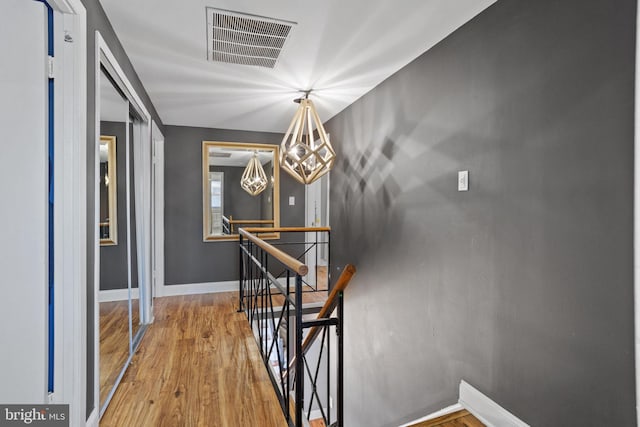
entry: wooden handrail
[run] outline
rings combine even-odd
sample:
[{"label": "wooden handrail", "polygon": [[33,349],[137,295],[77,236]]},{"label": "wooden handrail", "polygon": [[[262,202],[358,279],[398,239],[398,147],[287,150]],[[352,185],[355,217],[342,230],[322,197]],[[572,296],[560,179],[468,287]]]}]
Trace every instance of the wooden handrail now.
[{"label": "wooden handrail", "polygon": [[331,231],[331,227],[283,227],[269,228],[247,227],[243,227],[243,229],[251,233],[265,233],[288,232],[326,232]]},{"label": "wooden handrail", "polygon": [[[308,274],[308,267],[303,263],[266,242],[250,232],[251,229],[240,228],[239,233],[281,262],[290,270],[301,276]],[[256,230],[264,230],[259,228]]]},{"label": "wooden handrail", "polygon": [[[352,264],[347,264],[331,291],[327,300],[321,309],[316,318],[323,318],[329,316],[337,306],[339,295],[346,288],[354,274],[356,273],[356,269]],[[309,331],[302,345],[302,352],[304,355],[316,338],[320,331],[319,327],[313,326]]]},{"label": "wooden handrail", "polygon": [[[356,272],[356,268],[352,265],[348,264],[343,271],[334,286],[328,298],[318,314],[317,318],[323,318],[331,314],[336,307],[338,302],[339,294],[344,291],[353,276]],[[320,327],[314,326],[309,329],[308,333],[302,344],[302,354],[304,355],[309,349],[321,331]],[[294,356],[289,364],[288,370],[291,370],[295,366],[297,355]]]}]

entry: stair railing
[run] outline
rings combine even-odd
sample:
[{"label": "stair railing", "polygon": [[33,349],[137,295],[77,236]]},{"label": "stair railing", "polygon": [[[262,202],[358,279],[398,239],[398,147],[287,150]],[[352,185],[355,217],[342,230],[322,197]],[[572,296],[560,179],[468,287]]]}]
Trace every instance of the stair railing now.
[{"label": "stair railing", "polygon": [[[343,290],[356,269],[347,265],[336,285],[325,288],[325,292],[331,290],[330,297],[322,308],[319,316],[309,316],[309,309],[303,302],[303,297],[306,293],[317,292],[321,286],[305,282],[303,278],[310,268],[300,260],[309,254],[309,247],[329,246],[329,228],[323,227],[303,228],[239,228],[239,310],[246,313],[284,414],[289,426],[294,427],[308,426],[311,418],[321,418],[326,427],[343,426]],[[281,242],[267,243],[259,237],[259,233],[281,233]],[[313,236],[315,231],[315,239],[301,241],[282,237],[301,232],[305,236]],[[335,333],[336,349],[332,351],[332,329]],[[329,271],[327,266],[326,284],[330,284]],[[283,274],[274,275],[271,271],[284,270]],[[316,350],[311,358],[309,350],[313,346]]]}]

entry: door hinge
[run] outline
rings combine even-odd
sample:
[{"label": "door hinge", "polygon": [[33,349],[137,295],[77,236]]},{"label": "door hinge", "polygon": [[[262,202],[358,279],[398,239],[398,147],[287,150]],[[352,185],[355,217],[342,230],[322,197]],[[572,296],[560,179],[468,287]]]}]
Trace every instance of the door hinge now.
[{"label": "door hinge", "polygon": [[48,77],[49,79],[53,79],[55,77],[54,70],[54,57],[50,56],[48,56],[47,66],[48,68]]}]

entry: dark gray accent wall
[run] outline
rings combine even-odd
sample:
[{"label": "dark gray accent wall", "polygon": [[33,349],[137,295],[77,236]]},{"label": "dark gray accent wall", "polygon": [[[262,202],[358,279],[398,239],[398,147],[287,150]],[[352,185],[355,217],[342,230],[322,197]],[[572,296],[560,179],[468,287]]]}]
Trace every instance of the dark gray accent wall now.
[{"label": "dark gray accent wall", "polygon": [[[214,282],[238,280],[238,242],[203,242],[202,233],[202,144],[203,140],[214,141],[260,143],[279,145],[282,140],[283,134],[176,126],[165,126],[165,281],[166,285]],[[304,187],[281,170],[280,177],[280,221],[282,226],[304,226]],[[295,196],[296,206],[288,206],[288,196]]]},{"label": "dark gray accent wall", "polygon": [[[346,423],[350,426],[394,426],[457,402],[459,381],[464,379],[532,426],[635,426],[633,279],[634,72],[636,1],[624,0],[614,3],[593,0],[533,1],[501,0],[325,124],[339,153],[330,191],[333,266],[355,263],[359,271],[346,293]],[[470,191],[457,192],[457,171],[469,170]]]},{"label": "dark gray accent wall", "polygon": [[116,59],[160,129],[164,134],[164,127],[148,95],[136,73],[128,57],[116,35],[101,5],[99,0],[81,0],[86,9],[87,27],[87,128],[87,186],[88,190],[87,197],[87,328],[87,404],[86,413],[88,418],[94,407],[94,373],[93,369],[94,357],[94,330],[93,319],[95,314],[93,302],[95,297],[94,267],[95,257],[93,250],[95,243],[94,205],[96,196],[94,192],[95,174],[94,164],[95,160],[95,51],[95,31],[99,30]]}]

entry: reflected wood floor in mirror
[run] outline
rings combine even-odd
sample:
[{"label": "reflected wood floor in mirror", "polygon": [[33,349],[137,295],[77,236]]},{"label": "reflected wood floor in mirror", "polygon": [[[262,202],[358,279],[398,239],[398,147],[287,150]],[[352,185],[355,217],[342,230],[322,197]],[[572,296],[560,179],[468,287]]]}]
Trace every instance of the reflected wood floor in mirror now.
[{"label": "reflected wood floor in mirror", "polygon": [[141,345],[100,423],[102,427],[143,426],[190,426],[240,426],[283,427],[287,425],[245,315],[237,312],[237,292],[155,298],[155,322],[147,329]]},{"label": "reflected wood floor in mirror", "polygon": [[[99,387],[100,405],[102,406],[128,358],[129,354],[129,342],[128,301],[103,302],[99,304],[100,310],[100,368]],[[132,300],[132,315],[135,326],[139,321],[139,308],[137,300]]]}]

